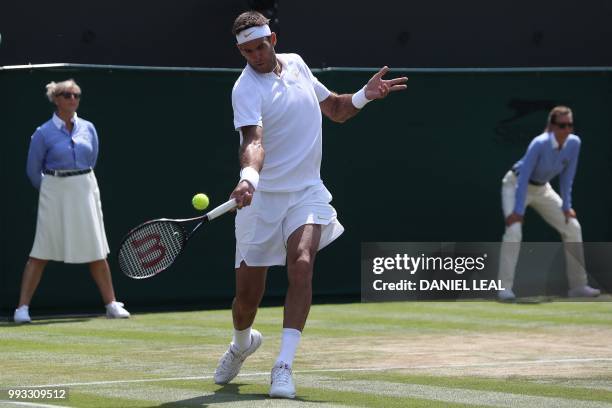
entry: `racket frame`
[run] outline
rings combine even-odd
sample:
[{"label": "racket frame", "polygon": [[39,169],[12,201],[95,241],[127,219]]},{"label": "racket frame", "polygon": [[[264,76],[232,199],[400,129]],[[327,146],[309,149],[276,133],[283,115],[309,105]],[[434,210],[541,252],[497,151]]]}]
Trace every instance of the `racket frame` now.
[{"label": "racket frame", "polygon": [[[212,220],[236,208],[237,206],[236,200],[233,198],[213,209],[204,215],[196,217],[184,219],[176,219],[162,218],[147,221],[133,228],[124,236],[118,249],[116,255],[120,269],[125,275],[133,279],[144,279],[152,277],[171,267],[183,252],[189,240],[194,234],[204,223]],[[143,276],[136,276],[128,272],[122,268],[121,255],[121,251],[127,243],[128,240],[132,238],[136,232],[151,224],[160,222],[171,223],[177,226],[182,230],[184,238],[181,244],[178,252],[167,266],[157,270],[151,274]],[[182,225],[196,221],[200,221],[190,232]]]}]

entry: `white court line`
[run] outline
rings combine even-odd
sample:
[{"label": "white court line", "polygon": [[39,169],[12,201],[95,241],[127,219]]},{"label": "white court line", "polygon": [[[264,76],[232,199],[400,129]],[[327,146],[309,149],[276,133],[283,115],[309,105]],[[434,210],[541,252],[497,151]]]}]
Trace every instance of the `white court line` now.
[{"label": "white court line", "polygon": [[53,405],[37,403],[32,402],[14,401],[4,400],[0,400],[0,404],[4,404],[4,403],[17,405],[20,406],[32,407],[41,408],[70,408],[70,407],[58,405]]},{"label": "white court line", "polygon": [[[433,365],[407,366],[362,368],[313,369],[311,370],[297,370],[293,373],[300,374],[335,372],[352,372],[383,371],[409,369],[455,368],[476,367],[503,367],[509,365],[521,365],[571,363],[596,362],[612,362],[612,358],[604,357],[600,358],[586,358],[566,359],[542,360],[505,361],[485,363],[461,364]],[[28,387],[60,387],[117,384],[139,383],[192,380],[197,380],[212,379],[213,375],[207,375],[203,376],[177,377],[171,377],[148,379],[120,380],[71,383],[60,384],[34,385]],[[251,373],[239,374],[238,377],[268,376],[270,372],[255,372]]]}]

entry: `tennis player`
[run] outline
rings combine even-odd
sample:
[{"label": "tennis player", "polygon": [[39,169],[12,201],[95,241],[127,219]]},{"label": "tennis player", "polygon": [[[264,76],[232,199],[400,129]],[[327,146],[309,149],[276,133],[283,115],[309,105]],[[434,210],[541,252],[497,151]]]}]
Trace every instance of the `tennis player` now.
[{"label": "tennis player", "polygon": [[[571,110],[564,106],[557,106],[550,111],[544,133],[533,139],[523,158],[513,165],[512,169],[506,173],[502,181],[502,206],[506,226],[500,259],[499,278],[502,282],[503,290],[498,291],[498,299],[505,301],[515,300],[515,295],[512,289],[522,236],[522,225],[526,207],[531,206],[554,228],[559,232],[565,244],[566,270],[569,283],[568,297],[597,297],[601,291],[588,286],[583,252],[581,228],[572,205],[572,187],[577,166],[581,142],[580,138],[573,134],[573,115]],[[561,197],[554,191],[549,181],[559,175]]]},{"label": "tennis player", "polygon": [[354,94],[336,95],[320,83],[298,54],[275,54],[276,34],[270,30],[267,19],[258,12],[250,11],[239,15],[232,26],[238,49],[248,63],[233,87],[232,98],[235,128],[240,134],[241,144],[239,154],[241,169],[239,181],[231,195],[238,203],[239,210],[236,217],[236,292],[232,307],[234,330],[232,342],[220,361],[213,378],[217,384],[229,383],[238,373],[244,360],[262,344],[262,334],[251,327],[264,292],[268,266],[287,264],[289,283],[285,303],[280,352],[271,372],[270,397],[295,398],[295,388],[292,377],[292,364],[311,305],[313,267],[317,252],[335,240],[344,231],[331,204],[332,196],[323,184],[320,175],[322,151],[322,113],[333,121],[343,122],[355,115],[371,100],[384,98],[391,92],[406,89],[407,78],[382,79],[389,68],[384,67],[370,79],[368,83]]},{"label": "tennis player", "polygon": [[57,83],[51,82],[46,87],[48,100],[55,105],[56,110],[50,119],[37,129],[32,136],[27,159],[27,173],[33,186],[40,191],[35,240],[23,273],[19,303],[14,315],[14,322],[19,323],[30,323],[29,304],[49,260],[71,263],[88,263],[91,274],[99,289],[109,318],[128,318],[130,314],[121,302],[116,302],[109,265],[106,259],[109,249],[105,233],[99,188],[93,171],[98,155],[98,137],[93,123],[76,116],[82,91],[73,79]]}]

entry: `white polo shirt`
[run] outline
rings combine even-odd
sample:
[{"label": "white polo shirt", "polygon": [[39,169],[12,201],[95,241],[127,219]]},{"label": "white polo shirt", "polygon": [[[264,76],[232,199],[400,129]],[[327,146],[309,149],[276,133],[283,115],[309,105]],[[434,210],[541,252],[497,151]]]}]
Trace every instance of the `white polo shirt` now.
[{"label": "white polo shirt", "polygon": [[322,153],[322,117],[319,103],[330,95],[330,91],[316,79],[301,57],[296,54],[277,54],[277,60],[283,65],[280,77],[273,72],[264,74],[259,73],[247,64],[234,86],[232,93],[232,102],[234,114],[234,128],[239,131],[242,126],[257,125],[263,127],[263,142],[265,157],[259,183],[258,190],[268,192],[288,192],[297,191],[321,183],[320,168]]}]

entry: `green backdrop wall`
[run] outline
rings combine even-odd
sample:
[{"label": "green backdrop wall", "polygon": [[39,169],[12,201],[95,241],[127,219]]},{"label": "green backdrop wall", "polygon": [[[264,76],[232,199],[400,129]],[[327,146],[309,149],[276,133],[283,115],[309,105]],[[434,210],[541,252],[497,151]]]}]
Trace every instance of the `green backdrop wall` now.
[{"label": "green backdrop wall", "polygon": [[[322,175],[347,233],[319,255],[315,278],[315,293],[321,295],[359,295],[360,242],[373,241],[499,241],[503,230],[500,202],[500,179],[513,163],[521,157],[531,139],[542,131],[548,110],[558,103],[574,108],[577,132],[584,141],[574,189],[574,204],[582,224],[585,241],[612,241],[612,73],[611,69],[392,70],[392,75],[409,75],[408,90],[368,105],[358,116],[343,125],[324,120],[324,154]],[[161,217],[180,218],[197,215],[189,203],[194,192],[207,192],[214,206],[226,200],[238,179],[238,136],[232,127],[231,88],[241,70],[187,69],[141,69],[122,67],[51,66],[0,69],[2,147],[0,151],[3,205],[0,214],[0,305],[5,316],[17,301],[22,270],[33,242],[38,197],[24,173],[30,135],[52,114],[52,106],[45,100],[44,87],[50,80],[76,79],[84,91],[79,114],[96,125],[100,138],[100,153],[96,172],[101,190],[105,222],[111,250],[115,251],[124,233],[144,220]],[[229,304],[233,291],[233,216],[224,217],[207,226],[205,232],[197,234],[175,268],[146,281],[132,281],[120,274],[113,253],[110,260],[118,298],[133,306],[182,306],[219,302]],[[85,265],[49,264],[32,307],[75,311],[99,306],[101,301]],[[365,83],[375,70],[334,68],[315,72],[322,82],[339,93],[353,92]],[[538,218],[528,215],[524,236],[525,241],[556,241],[559,237]],[[284,268],[276,268],[270,271],[267,296],[283,295],[286,283]]]}]

